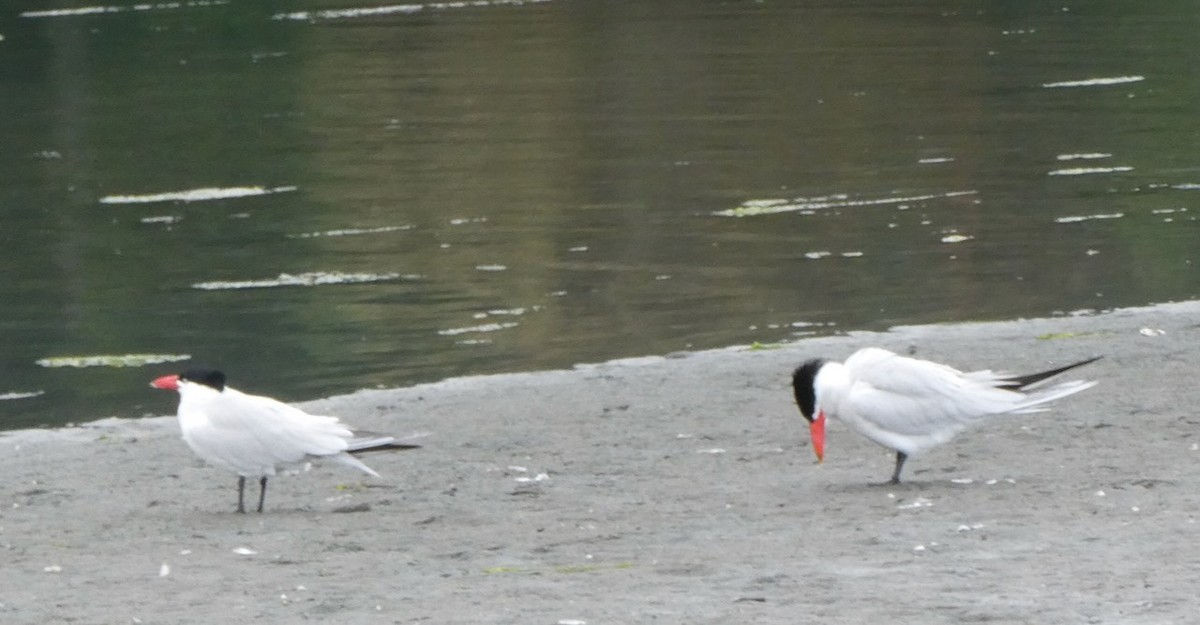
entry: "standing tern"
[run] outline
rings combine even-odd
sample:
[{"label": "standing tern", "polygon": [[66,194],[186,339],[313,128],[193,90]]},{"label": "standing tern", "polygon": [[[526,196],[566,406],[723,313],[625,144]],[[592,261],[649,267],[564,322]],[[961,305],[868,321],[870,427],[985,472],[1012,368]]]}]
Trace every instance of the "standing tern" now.
[{"label": "standing tern", "polygon": [[218,370],[191,369],[183,373],[159,377],[151,382],[152,387],[179,392],[178,418],[183,439],[196,454],[210,463],[238,474],[238,513],[245,513],[243,501],[246,477],[259,478],[260,492],[257,511],[263,512],[267,478],[274,475],[279,467],[315,458],[326,458],[349,466],[376,477],[380,475],[353,456],[352,452],[389,449],[414,449],[420,445],[383,434],[352,430],[335,417],[313,415],[268,397],[246,394],[226,385],[226,376]]},{"label": "standing tern", "polygon": [[1016,376],[985,370],[965,373],[942,364],[901,356],[881,348],[865,348],[854,353],[843,363],[811,358],[793,372],[793,388],[796,401],[802,414],[809,423],[813,447],[819,462],[823,461],[826,416],[842,421],[869,439],[896,452],[895,468],[889,483],[898,485],[903,466],[908,457],[944,443],[975,422],[990,415],[1031,413],[1048,410],[1041,405],[1095,386],[1096,381],[1070,381],[1039,389],[1038,385],[1049,378],[1095,361],[1096,357],[1055,369],[1022,376]]}]

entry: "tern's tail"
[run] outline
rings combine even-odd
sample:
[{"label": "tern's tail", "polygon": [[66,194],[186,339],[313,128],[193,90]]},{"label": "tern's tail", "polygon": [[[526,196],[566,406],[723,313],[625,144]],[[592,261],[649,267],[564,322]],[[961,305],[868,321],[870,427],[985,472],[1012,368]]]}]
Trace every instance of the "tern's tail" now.
[{"label": "tern's tail", "polygon": [[1047,371],[1019,376],[1004,377],[998,386],[1015,390],[1025,390],[1036,386],[1042,382],[1065,372],[1091,363],[1099,360],[1103,356],[1097,356],[1085,360]]},{"label": "tern's tail", "polygon": [[1096,381],[1075,380],[1058,384],[1048,388],[1042,389],[1026,394],[1025,399],[1008,412],[1015,413],[1027,413],[1045,410],[1043,405],[1061,398],[1083,391],[1096,385]]},{"label": "tern's tail", "polygon": [[400,439],[390,435],[364,431],[354,431],[345,451],[326,456],[330,459],[359,470],[375,477],[381,477],[378,473],[356,458],[353,454],[373,451],[402,450],[416,449],[422,447],[413,440],[425,436],[425,434],[416,434]]},{"label": "tern's tail", "polygon": [[327,458],[357,469],[365,473],[378,478],[382,476],[349,453],[345,452],[340,452],[326,457]]},{"label": "tern's tail", "polygon": [[421,445],[415,442],[417,438],[422,438],[428,435],[424,433],[414,434],[402,438],[380,433],[365,431],[354,431],[353,436],[349,441],[347,451],[355,453],[373,451],[420,449]]}]

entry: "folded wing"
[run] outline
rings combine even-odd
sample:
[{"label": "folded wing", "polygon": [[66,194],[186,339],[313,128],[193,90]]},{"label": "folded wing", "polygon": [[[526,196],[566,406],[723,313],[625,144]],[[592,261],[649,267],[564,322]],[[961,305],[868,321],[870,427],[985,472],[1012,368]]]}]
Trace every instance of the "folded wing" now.
[{"label": "folded wing", "polygon": [[881,430],[905,436],[929,437],[931,443],[945,440],[979,418],[1002,413],[1024,413],[1044,410],[1040,405],[1094,386],[1095,382],[1070,381],[1028,393],[1002,387],[1013,384],[1011,377],[986,371],[965,373],[941,364],[904,357],[881,349],[869,348],[855,353],[845,363],[851,377],[851,388],[847,398],[848,408],[863,418],[869,419]]},{"label": "folded wing", "polygon": [[274,475],[275,466],[300,462],[309,457],[333,457],[368,473],[375,473],[357,461],[347,462],[341,456],[348,448],[354,433],[335,417],[312,415],[268,397],[248,395],[227,387],[221,395],[204,406],[208,426],[192,434],[192,443],[204,448],[204,456],[230,467],[242,474]]}]

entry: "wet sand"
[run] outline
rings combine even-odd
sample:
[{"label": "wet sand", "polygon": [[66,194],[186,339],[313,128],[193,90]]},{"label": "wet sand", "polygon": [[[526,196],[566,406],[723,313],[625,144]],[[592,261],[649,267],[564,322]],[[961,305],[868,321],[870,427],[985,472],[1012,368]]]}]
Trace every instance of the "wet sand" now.
[{"label": "wet sand", "polygon": [[[335,414],[363,429],[430,433],[422,450],[363,457],[384,479],[372,479],[330,462],[271,482],[265,514],[234,514],[236,477],[200,463],[180,441],[174,417],[101,421],[78,428],[11,432],[0,437],[4,505],[0,509],[0,623],[244,623],[253,622],[598,624],[605,623],[1191,623],[1200,568],[1198,512],[1200,303],[1190,302],[1090,316],[922,327],[804,340],[774,349],[741,348],[613,362],[571,370],[458,379],[403,389],[363,392],[303,404],[306,409]],[[838,359],[871,344],[963,367],[1028,372],[1102,354],[1106,357],[1074,376],[1101,380],[1100,386],[1059,402],[1049,413],[996,418],[908,464],[906,485],[881,486],[893,466],[891,453],[832,423],[825,464],[817,466],[790,392],[789,373],[800,360],[817,355]]]}]

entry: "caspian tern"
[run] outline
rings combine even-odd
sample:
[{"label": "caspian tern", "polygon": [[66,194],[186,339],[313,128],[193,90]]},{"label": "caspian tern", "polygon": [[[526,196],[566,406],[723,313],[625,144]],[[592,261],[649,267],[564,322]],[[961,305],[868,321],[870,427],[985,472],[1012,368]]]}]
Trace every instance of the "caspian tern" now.
[{"label": "caspian tern", "polygon": [[865,348],[854,353],[843,363],[811,358],[793,372],[793,388],[796,401],[802,414],[809,423],[813,447],[819,462],[823,461],[826,417],[844,422],[869,439],[896,452],[895,468],[889,483],[899,484],[902,467],[908,457],[944,443],[975,422],[990,415],[1031,413],[1047,410],[1041,405],[1095,386],[1096,381],[1070,381],[1035,390],[1039,383],[1069,370],[1094,362],[1097,357],[1047,371],[1021,376],[1016,376],[985,370],[965,373],[942,364],[906,357],[878,348]]},{"label": "caspian tern", "polygon": [[238,474],[238,513],[245,513],[243,501],[246,477],[259,478],[260,494],[257,511],[263,511],[267,478],[276,474],[277,468],[315,458],[326,458],[349,466],[376,477],[380,475],[353,456],[351,452],[388,449],[413,449],[421,446],[388,435],[352,430],[335,417],[313,415],[268,397],[245,394],[225,384],[226,376],[218,370],[191,369],[181,374],[163,376],[151,381],[151,387],[179,392],[178,418],[184,440],[195,453],[210,463]]}]

